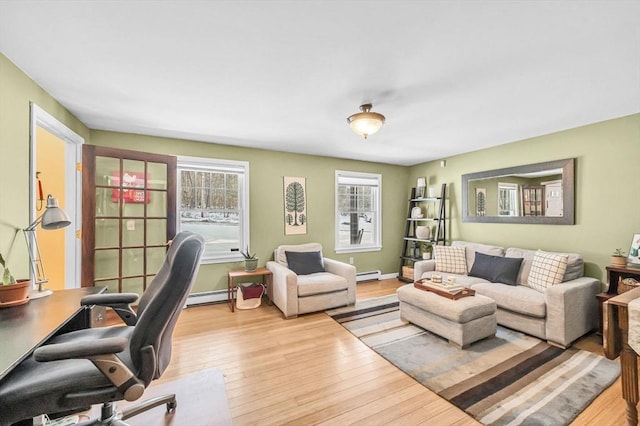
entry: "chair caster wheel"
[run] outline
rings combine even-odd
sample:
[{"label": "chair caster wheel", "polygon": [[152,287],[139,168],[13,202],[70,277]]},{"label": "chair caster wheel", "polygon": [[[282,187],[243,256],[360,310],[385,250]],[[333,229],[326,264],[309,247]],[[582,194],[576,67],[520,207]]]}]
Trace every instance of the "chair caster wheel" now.
[{"label": "chair caster wheel", "polygon": [[168,414],[175,412],[177,405],[177,401],[171,401],[166,404],[166,409]]}]

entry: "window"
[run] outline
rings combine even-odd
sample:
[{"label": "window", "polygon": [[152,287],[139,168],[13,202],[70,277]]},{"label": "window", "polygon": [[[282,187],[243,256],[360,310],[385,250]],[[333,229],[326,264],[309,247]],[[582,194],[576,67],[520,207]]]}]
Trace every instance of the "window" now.
[{"label": "window", "polygon": [[247,162],[232,161],[190,157],[178,157],[178,230],[188,230],[202,235],[205,240],[205,249],[202,260],[203,263],[216,263],[237,261],[243,259],[238,250],[245,250],[249,241],[249,186],[248,182],[249,166]]},{"label": "window", "polygon": [[381,250],[381,184],[382,176],[378,174],[363,173],[342,171],[336,171],[336,233],[335,240],[336,252],[340,253],[364,251]]},{"label": "window", "polygon": [[498,216],[518,216],[518,184],[506,183],[498,182]]}]

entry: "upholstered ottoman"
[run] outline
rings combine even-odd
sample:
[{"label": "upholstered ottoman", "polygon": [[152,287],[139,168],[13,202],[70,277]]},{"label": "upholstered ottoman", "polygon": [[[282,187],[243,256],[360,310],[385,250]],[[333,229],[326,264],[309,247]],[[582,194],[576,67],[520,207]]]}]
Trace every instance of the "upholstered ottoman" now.
[{"label": "upholstered ottoman", "polygon": [[496,311],[496,303],[490,298],[480,295],[465,297],[456,300],[452,300],[434,293],[415,288],[413,284],[409,284],[397,289],[397,293],[401,318],[447,339],[449,343],[463,349],[467,347],[472,343],[487,337],[495,335],[497,326]]}]

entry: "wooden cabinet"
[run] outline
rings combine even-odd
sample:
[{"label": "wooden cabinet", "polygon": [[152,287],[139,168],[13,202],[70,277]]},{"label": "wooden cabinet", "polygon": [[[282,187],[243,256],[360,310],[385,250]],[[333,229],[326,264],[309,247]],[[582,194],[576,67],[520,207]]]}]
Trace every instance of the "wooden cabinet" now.
[{"label": "wooden cabinet", "polygon": [[621,267],[613,266],[606,266],[607,276],[608,290],[597,295],[599,320],[598,333],[603,334],[603,303],[619,294],[629,291],[629,287],[619,288],[620,281],[628,278],[632,278],[640,282],[640,268]]},{"label": "wooden cabinet", "polygon": [[625,291],[619,291],[618,284],[619,286],[620,281],[626,278],[632,278],[640,282],[640,267],[628,267],[606,266],[607,274],[607,282],[609,287],[607,291],[608,294],[619,294]]},{"label": "wooden cabinet", "polygon": [[[408,205],[408,210],[404,234],[402,250],[400,258],[399,279],[406,282],[413,282],[413,266],[414,262],[421,260],[424,249],[436,244],[446,244],[446,205],[445,201],[446,191],[446,184],[442,184],[440,196],[427,198],[421,197],[416,197],[416,188],[412,188]],[[428,227],[428,235],[423,234]],[[414,213],[420,211],[419,215]]]}]

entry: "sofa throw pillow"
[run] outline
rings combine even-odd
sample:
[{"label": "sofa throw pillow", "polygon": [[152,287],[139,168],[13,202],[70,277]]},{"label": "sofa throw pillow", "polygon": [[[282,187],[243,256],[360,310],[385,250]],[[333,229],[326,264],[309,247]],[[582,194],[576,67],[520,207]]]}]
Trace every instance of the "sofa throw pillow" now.
[{"label": "sofa throw pillow", "polygon": [[296,252],[284,251],[287,259],[288,267],[298,275],[306,275],[321,272],[326,272],[323,265],[321,253],[319,251],[309,252]]},{"label": "sofa throw pillow", "polygon": [[507,258],[500,256],[494,256],[476,252],[475,255],[475,260],[471,269],[469,276],[479,277],[495,283],[501,283],[515,286],[517,277],[523,258]]},{"label": "sofa throw pillow", "polygon": [[465,275],[467,274],[467,269],[465,253],[465,247],[461,247],[441,246],[435,245],[433,246],[435,261],[435,270],[439,272],[444,272]]},{"label": "sofa throw pillow", "polygon": [[528,286],[538,291],[543,292],[550,286],[561,283],[568,264],[568,256],[545,252],[538,250],[534,256],[527,281]]}]

